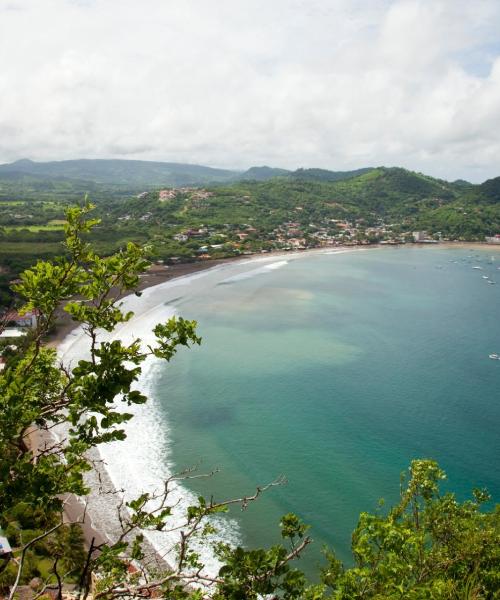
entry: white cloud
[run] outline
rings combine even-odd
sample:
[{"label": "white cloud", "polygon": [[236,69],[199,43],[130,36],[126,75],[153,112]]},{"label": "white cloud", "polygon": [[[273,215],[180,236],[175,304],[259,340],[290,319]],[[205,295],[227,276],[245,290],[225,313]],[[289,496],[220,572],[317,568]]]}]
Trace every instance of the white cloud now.
[{"label": "white cloud", "polygon": [[18,158],[57,159],[80,157],[122,157],[196,162],[218,166],[241,167],[265,163],[284,167],[311,166],[339,169],[370,165],[397,164],[447,178],[465,177],[476,181],[500,174],[500,5],[497,0],[401,0],[396,2],[368,0],[195,0],[143,0],[0,0],[0,162]]}]

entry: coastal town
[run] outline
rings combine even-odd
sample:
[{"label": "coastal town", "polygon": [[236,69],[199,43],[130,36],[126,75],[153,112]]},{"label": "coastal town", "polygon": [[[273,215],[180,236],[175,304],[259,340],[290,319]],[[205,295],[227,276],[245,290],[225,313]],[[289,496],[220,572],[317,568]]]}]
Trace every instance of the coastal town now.
[{"label": "coastal town", "polygon": [[[172,224],[166,224],[173,228],[172,239],[184,251],[180,256],[172,255],[164,258],[165,262],[179,262],[190,253],[192,259],[207,260],[213,257],[247,255],[277,251],[297,251],[324,247],[380,245],[397,245],[409,243],[428,244],[451,241],[452,237],[440,231],[411,230],[411,219],[388,222],[374,214],[359,218],[332,218],[328,213],[312,221],[308,221],[308,212],[304,206],[296,205],[287,211],[289,219],[274,227],[269,226],[270,219],[249,218],[247,223],[200,223],[196,226],[177,228]],[[153,200],[157,197],[160,203],[175,202],[182,207],[180,212],[196,219],[198,212],[207,212],[216,196],[216,192],[202,188],[182,187],[159,190],[155,192],[141,192],[136,198],[143,200]],[[140,214],[126,214],[118,217],[118,221],[127,222],[134,220],[153,225],[159,218],[150,210]],[[249,205],[252,201],[250,194],[232,198],[235,205]],[[487,243],[500,243],[500,233],[484,238]],[[274,210],[268,209],[267,216],[272,217]]]}]

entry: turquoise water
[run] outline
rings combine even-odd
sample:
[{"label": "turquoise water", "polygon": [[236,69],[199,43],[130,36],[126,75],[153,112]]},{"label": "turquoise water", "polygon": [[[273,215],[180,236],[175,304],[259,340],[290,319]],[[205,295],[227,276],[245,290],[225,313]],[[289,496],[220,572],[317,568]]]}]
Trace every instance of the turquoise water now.
[{"label": "turquoise water", "polygon": [[[159,399],[171,443],[171,459],[177,468],[199,464],[201,470],[222,469],[213,479],[191,482],[191,490],[220,498],[249,493],[283,473],[289,484],[272,489],[244,512],[232,511],[240,526],[242,541],[249,546],[273,543],[279,539],[278,521],[282,514],[293,511],[310,524],[315,544],[301,565],[311,572],[320,559],[323,544],[333,547],[344,560],[349,560],[350,537],[360,511],[374,511],[381,496],[390,504],[398,500],[399,475],[414,457],[433,457],[447,472],[451,487],[463,499],[474,486],[486,487],[500,501],[500,361],[490,360],[487,355],[500,350],[500,252],[485,251],[427,248],[404,248],[329,255],[309,254],[253,277],[224,280],[224,271],[208,276],[201,293],[166,299],[185,317],[197,319],[203,346],[183,353],[157,374],[153,393]],[[482,275],[499,282],[490,286]]]}]

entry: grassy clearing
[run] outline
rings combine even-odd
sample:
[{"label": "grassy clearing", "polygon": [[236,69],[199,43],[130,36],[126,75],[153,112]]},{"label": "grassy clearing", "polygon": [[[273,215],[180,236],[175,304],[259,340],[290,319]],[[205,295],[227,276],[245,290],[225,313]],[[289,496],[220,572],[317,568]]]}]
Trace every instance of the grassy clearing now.
[{"label": "grassy clearing", "polygon": [[65,221],[61,220],[53,220],[46,224],[42,225],[24,225],[6,226],[3,228],[7,231],[13,231],[26,230],[31,232],[50,231],[62,231],[64,228]]}]

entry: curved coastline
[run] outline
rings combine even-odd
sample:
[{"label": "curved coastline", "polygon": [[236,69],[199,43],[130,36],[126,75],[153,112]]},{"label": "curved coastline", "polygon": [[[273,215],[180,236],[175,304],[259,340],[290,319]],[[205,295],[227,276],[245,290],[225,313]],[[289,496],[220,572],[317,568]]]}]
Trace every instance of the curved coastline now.
[{"label": "curved coastline", "polygon": [[[148,488],[157,487],[160,482],[171,474],[173,466],[169,460],[169,432],[158,428],[155,418],[155,399],[153,395],[146,406],[138,407],[133,429],[130,433],[128,451],[133,450],[136,469],[131,468],[131,457],[121,442],[101,449],[93,458],[96,462],[96,470],[90,473],[88,483],[93,491],[88,507],[92,529],[113,540],[116,520],[116,502],[111,501],[112,495],[99,496],[99,487],[130,490],[133,496]],[[175,296],[189,293],[191,283],[199,279],[210,278],[215,274],[219,283],[266,273],[286,264],[290,260],[294,260],[315,254],[337,254],[385,247],[379,246],[325,248],[295,253],[276,253],[246,257],[236,261],[229,261],[213,266],[203,265],[204,270],[180,276],[144,289],[141,299],[132,294],[123,299],[124,309],[134,311],[134,317],[115,331],[112,336],[126,341],[136,337],[149,341],[144,335],[150,333],[153,326],[158,322],[163,321],[175,312],[170,304],[175,298],[169,298],[171,290]],[[58,349],[61,359],[71,362],[84,356],[86,340],[81,330],[76,329],[64,338]],[[174,541],[149,536],[150,545],[167,563]],[[138,385],[142,389],[148,388],[154,380],[155,363],[151,361],[146,365]],[[184,506],[189,502],[190,492],[185,488],[178,488],[175,492],[175,501]],[[238,541],[237,525],[232,523],[230,527],[224,526],[222,535],[234,542]],[[217,566],[212,557],[204,556],[210,571]],[[167,465],[168,472],[158,470],[161,463]],[[141,468],[140,464],[147,465],[147,469]]]},{"label": "curved coastline", "polygon": [[[97,543],[116,539],[119,526],[117,511],[123,489],[128,491],[127,499],[158,488],[164,480],[174,472],[174,466],[169,459],[169,432],[159,428],[155,413],[155,395],[148,394],[148,403],[134,408],[133,427],[128,428],[126,441],[113,443],[92,452],[90,457],[94,464],[94,469],[87,474],[86,480],[91,492],[87,500],[84,534],[88,545],[94,537]],[[259,255],[226,262],[184,275],[144,288],[140,298],[133,294],[122,298],[123,310],[131,310],[135,313],[131,320],[117,328],[111,335],[103,335],[101,339],[120,339],[125,342],[139,337],[143,343],[153,342],[152,330],[155,324],[166,320],[176,312],[169,303],[169,292],[189,292],[189,287],[195,280],[210,277],[216,272],[218,282],[250,277],[268,273],[287,264],[288,260],[296,260],[312,254],[336,254],[363,250],[367,248],[343,247],[316,249],[308,252]],[[88,351],[88,341],[82,329],[77,326],[57,344],[58,357],[69,366],[85,356]],[[171,564],[174,547],[176,541],[172,536],[148,534],[146,553],[149,561]],[[147,360],[136,387],[147,393],[154,381],[156,360]],[[185,486],[179,485],[172,493],[172,501],[178,505],[178,515],[195,497]],[[217,524],[224,539],[233,543],[239,542],[238,523],[220,520]],[[75,498],[67,503],[67,513],[73,519],[84,511],[83,502]],[[218,565],[215,557],[205,552],[203,558],[209,572],[215,572]],[[166,471],[161,468],[161,464],[168,466]]]}]

